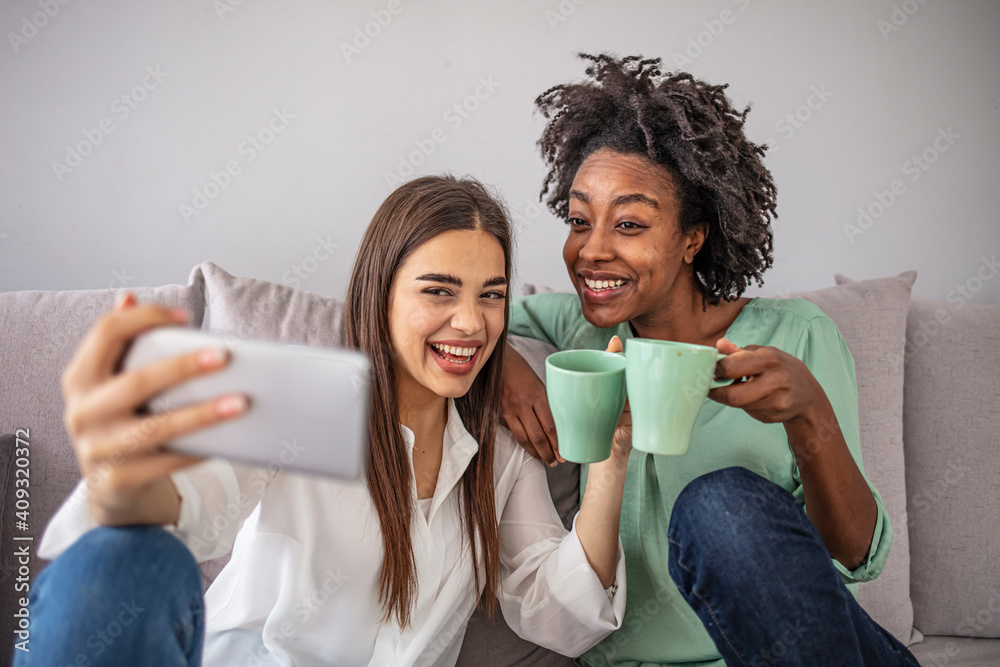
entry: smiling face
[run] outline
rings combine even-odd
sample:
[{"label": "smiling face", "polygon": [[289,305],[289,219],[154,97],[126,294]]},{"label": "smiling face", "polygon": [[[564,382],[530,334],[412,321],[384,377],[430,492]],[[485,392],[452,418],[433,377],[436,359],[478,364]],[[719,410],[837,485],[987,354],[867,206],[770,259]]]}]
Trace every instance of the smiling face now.
[{"label": "smiling face", "polygon": [[669,316],[670,306],[682,292],[687,301],[697,289],[692,266],[694,257],[704,241],[704,229],[683,235],[678,222],[679,209],[669,171],[643,156],[623,154],[603,148],[590,155],[576,172],[569,196],[569,234],[563,249],[563,257],[581,301],[584,317],[597,327],[614,327],[628,320],[651,326]]},{"label": "smiling face", "polygon": [[507,282],[505,275],[505,259],[501,245],[491,234],[481,230],[452,230],[437,235],[413,251],[396,272],[390,292],[389,325],[400,398],[415,401],[436,397],[455,398],[465,395],[487,361],[504,329]]}]

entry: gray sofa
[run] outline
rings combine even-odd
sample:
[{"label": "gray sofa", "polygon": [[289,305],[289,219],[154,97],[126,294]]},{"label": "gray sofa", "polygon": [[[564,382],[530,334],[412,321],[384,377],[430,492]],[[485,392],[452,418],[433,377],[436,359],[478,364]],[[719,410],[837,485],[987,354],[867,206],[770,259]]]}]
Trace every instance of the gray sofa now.
[{"label": "gray sofa", "polygon": [[[1000,665],[1000,339],[1000,307],[910,299],[914,272],[899,276],[853,283],[839,276],[837,287],[796,295],[814,301],[837,322],[854,356],[857,369],[865,470],[883,495],[894,529],[894,544],[885,570],[877,581],[861,585],[860,602],[877,621],[910,646],[924,666]],[[80,477],[63,424],[59,376],[81,339],[99,315],[111,308],[115,290],[0,292],[0,320],[5,340],[0,352],[0,473],[0,541],[0,631],[14,638],[24,583],[34,578],[46,564],[34,557],[34,548],[47,521]],[[340,301],[265,281],[232,276],[209,261],[193,268],[187,284],[133,289],[140,302],[153,301],[190,310],[193,325],[238,338],[265,338],[289,343],[334,346],[339,343]],[[468,625],[460,665],[571,665],[572,661],[520,640],[499,620],[475,615]],[[570,463],[549,471],[550,488],[561,515],[568,522],[576,508],[578,469]],[[539,371],[550,348],[536,341],[513,341]],[[202,565],[206,587],[225,563],[226,557]],[[29,494],[17,493],[17,469],[29,469]],[[11,435],[22,428],[20,443]]]}]

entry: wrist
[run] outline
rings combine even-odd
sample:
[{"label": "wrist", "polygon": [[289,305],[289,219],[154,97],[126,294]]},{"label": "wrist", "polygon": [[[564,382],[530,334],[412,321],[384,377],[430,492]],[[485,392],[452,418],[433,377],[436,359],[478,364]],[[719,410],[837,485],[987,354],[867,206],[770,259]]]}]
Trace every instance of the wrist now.
[{"label": "wrist", "polygon": [[839,423],[828,401],[824,400],[824,405],[811,404],[798,415],[783,423],[790,447],[799,465],[807,464],[820,449],[826,444],[841,436]]}]

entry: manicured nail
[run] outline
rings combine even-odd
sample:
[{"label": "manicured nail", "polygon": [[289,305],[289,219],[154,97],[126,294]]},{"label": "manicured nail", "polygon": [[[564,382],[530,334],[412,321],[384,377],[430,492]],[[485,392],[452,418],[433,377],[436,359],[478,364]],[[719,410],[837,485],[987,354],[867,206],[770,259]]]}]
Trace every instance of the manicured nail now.
[{"label": "manicured nail", "polygon": [[113,308],[117,310],[123,307],[124,303],[128,300],[131,295],[131,293],[127,291],[121,291],[116,295]]},{"label": "manicured nail", "polygon": [[218,348],[209,348],[198,351],[196,359],[199,366],[208,368],[216,366],[222,363],[226,357],[226,351]]},{"label": "manicured nail", "polygon": [[240,394],[223,397],[216,404],[216,412],[221,416],[228,416],[241,413],[246,410],[248,403],[246,397]]}]

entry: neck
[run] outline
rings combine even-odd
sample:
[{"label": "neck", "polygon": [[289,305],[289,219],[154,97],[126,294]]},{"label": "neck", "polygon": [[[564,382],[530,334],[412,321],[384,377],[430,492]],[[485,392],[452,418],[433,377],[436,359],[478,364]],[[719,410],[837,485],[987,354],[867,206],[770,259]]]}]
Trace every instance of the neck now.
[{"label": "neck", "polygon": [[427,391],[409,391],[404,387],[400,387],[397,398],[399,410],[399,421],[413,432],[417,443],[425,443],[429,435],[443,433],[448,411],[447,399]]},{"label": "neck", "polygon": [[639,337],[682,342],[713,346],[725,333],[749,299],[743,298],[732,301],[721,301],[715,305],[707,304],[703,310],[702,293],[692,269],[685,278],[681,278],[666,302],[658,309],[631,319],[630,323]]}]

